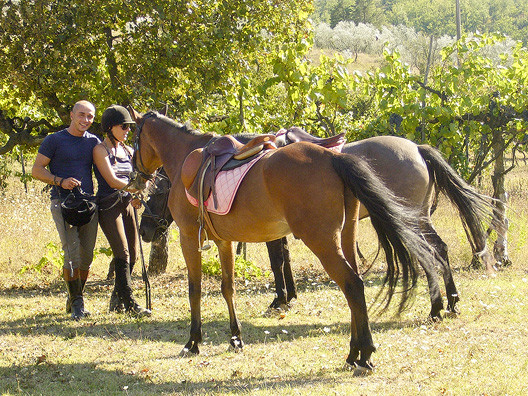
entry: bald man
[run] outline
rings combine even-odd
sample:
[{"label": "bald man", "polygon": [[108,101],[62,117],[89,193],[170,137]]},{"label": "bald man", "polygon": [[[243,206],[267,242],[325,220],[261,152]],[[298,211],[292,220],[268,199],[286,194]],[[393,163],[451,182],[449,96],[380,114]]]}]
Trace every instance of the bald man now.
[{"label": "bald man", "polygon": [[78,320],[90,314],[84,307],[83,291],[92,261],[98,226],[97,213],[88,224],[81,226],[71,226],[63,218],[61,211],[60,204],[75,187],[80,187],[86,194],[94,195],[94,188],[92,178],[93,160],[92,156],[93,148],[101,141],[88,131],[94,120],[95,114],[95,108],[92,103],[83,100],[76,103],[70,113],[71,123],[67,128],[47,136],[43,141],[40,147],[32,169],[32,176],[52,186],[51,191],[51,212],[59,234],[64,254],[63,275],[68,291],[68,297],[66,305],[66,311],[71,313],[72,319]]}]

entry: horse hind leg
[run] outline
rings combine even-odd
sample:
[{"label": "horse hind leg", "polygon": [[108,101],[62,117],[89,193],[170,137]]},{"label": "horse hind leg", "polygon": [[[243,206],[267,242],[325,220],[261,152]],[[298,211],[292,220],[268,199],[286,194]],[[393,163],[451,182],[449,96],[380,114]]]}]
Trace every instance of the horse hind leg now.
[{"label": "horse hind leg", "polygon": [[[372,354],[376,349],[373,342],[369,323],[364,288],[364,284],[358,273],[353,269],[358,267],[355,262],[349,264],[341,253],[340,244],[340,235],[336,235],[333,239],[330,235],[321,236],[309,239],[301,237],[303,241],[318,258],[331,279],[335,281],[345,295],[348,304],[351,312],[351,328],[350,351],[346,361],[348,367],[354,368],[354,374],[359,375],[370,372],[373,366],[370,360]],[[355,245],[355,239],[349,242]]]},{"label": "horse hind leg", "polygon": [[440,265],[446,290],[446,294],[448,303],[447,305],[446,316],[459,315],[459,310],[456,305],[459,301],[459,295],[454,280],[449,262],[448,251],[448,247],[447,245],[438,234],[430,222],[425,226],[425,231],[424,233],[429,244],[434,247],[435,253],[439,259],[437,261]]}]

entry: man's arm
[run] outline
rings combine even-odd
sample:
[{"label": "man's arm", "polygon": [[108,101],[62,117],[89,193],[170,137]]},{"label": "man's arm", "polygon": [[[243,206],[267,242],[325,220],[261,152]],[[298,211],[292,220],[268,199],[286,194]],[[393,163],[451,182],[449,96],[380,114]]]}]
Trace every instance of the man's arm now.
[{"label": "man's arm", "polygon": [[66,178],[62,178],[54,175],[46,168],[49,164],[51,159],[42,154],[38,153],[35,160],[34,164],[32,168],[32,176],[37,179],[51,185],[56,185],[66,189],[72,189],[77,186],[82,184],[79,181],[72,177]]}]

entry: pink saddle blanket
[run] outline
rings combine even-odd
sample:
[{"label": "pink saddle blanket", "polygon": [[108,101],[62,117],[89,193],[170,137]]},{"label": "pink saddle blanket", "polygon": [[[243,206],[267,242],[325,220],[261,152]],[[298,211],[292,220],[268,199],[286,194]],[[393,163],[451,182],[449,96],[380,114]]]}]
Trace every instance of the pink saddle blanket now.
[{"label": "pink saddle blanket", "polygon": [[[231,170],[219,172],[215,181],[215,186],[218,203],[218,207],[215,207],[212,193],[204,203],[204,204],[208,212],[220,215],[226,215],[230,210],[235,198],[238,189],[244,177],[254,164],[262,158],[265,153],[270,150],[265,150],[264,152],[249,162],[241,166]],[[198,200],[191,196],[186,189],[186,194],[187,198],[192,205],[198,207]]]}]

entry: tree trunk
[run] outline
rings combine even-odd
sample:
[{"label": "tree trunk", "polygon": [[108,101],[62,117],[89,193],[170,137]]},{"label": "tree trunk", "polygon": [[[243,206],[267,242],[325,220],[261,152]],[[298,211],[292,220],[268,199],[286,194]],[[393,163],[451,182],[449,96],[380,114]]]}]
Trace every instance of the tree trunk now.
[{"label": "tree trunk", "polygon": [[505,161],[504,150],[505,142],[501,129],[496,129],[493,136],[493,152],[496,157],[494,164],[494,171],[492,176],[493,190],[494,188],[493,196],[496,200],[494,203],[495,207],[493,225],[497,234],[497,238],[494,244],[493,252],[498,266],[504,266],[512,264],[508,256],[507,243],[507,234],[509,226],[509,221],[506,215],[506,208],[508,197],[505,187]]},{"label": "tree trunk", "polygon": [[151,245],[151,249],[149,258],[149,262],[148,273],[157,275],[166,272],[167,265],[168,261],[168,234],[166,231],[165,233],[161,233],[152,241]]}]

